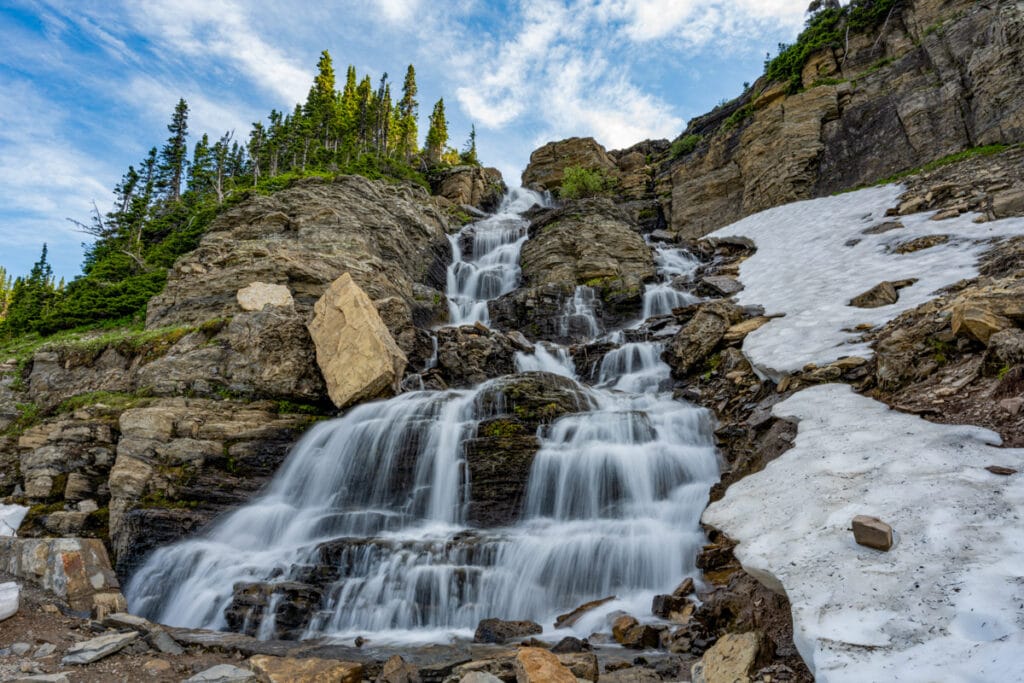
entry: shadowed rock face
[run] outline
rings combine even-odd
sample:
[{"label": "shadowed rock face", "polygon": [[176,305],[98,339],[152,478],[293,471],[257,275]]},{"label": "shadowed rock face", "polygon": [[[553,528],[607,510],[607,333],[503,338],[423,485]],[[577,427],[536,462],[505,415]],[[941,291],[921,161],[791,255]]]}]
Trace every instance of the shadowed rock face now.
[{"label": "shadowed rock face", "polygon": [[196,250],[178,260],[170,272],[166,290],[149,302],[146,326],[190,325],[243,313],[236,294],[255,282],[288,286],[300,315],[308,315],[314,304],[337,278],[347,271],[374,302],[400,347],[408,354],[421,342],[414,328],[444,320],[443,290],[450,249],[446,236],[449,221],[423,189],[408,185],[394,185],[350,175],[330,182],[309,178],[270,196],[256,196],[226,212],[214,222]]},{"label": "shadowed rock face", "polygon": [[[882,31],[850,36],[849,50],[839,47],[816,52],[803,71],[803,92],[786,96],[784,84],[768,87],[761,81],[736,102],[692,121],[686,133],[704,137],[695,150],[672,164],[660,180],[660,191],[670,195],[668,210],[672,231],[685,238],[699,237],[747,215],[791,201],[829,194],[864,184],[974,146],[1017,142],[1024,137],[1024,12],[1019,3],[921,0],[906,4],[892,15]],[[723,122],[743,106],[753,112],[726,131]]]},{"label": "shadowed rock face", "polygon": [[431,180],[432,189],[435,194],[445,198],[458,205],[469,206],[487,212],[494,212],[498,207],[507,189],[500,173],[496,168],[483,168],[471,166],[458,166],[441,172]]}]

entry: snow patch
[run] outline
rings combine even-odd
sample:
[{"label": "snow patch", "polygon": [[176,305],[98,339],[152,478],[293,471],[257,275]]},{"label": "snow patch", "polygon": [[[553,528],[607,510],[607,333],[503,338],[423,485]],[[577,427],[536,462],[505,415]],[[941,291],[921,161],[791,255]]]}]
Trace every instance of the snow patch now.
[{"label": "snow patch", "polygon": [[20,589],[17,583],[13,582],[0,583],[0,621],[6,620],[18,612],[20,604],[19,600],[20,596]]},{"label": "snow patch", "polygon": [[[844,356],[872,357],[868,342],[858,341],[862,333],[851,330],[859,325],[881,326],[905,311],[934,298],[935,291],[961,280],[978,276],[977,261],[991,239],[1024,234],[1024,217],[975,224],[976,213],[940,221],[931,221],[932,212],[892,218],[884,216],[887,209],[895,205],[903,189],[898,185],[892,185],[795,203],[761,212],[712,233],[711,237],[746,237],[754,241],[758,251],[740,266],[740,279],[746,288],[736,296],[740,305],[761,304],[769,314],[786,314],[747,336],[742,348],[752,363],[766,375],[776,380],[809,364],[826,365]],[[898,303],[872,309],[851,308],[848,301],[884,281],[895,281],[917,277],[918,283],[900,290]],[[947,243],[905,254],[894,253],[896,247],[913,239],[933,235],[948,235]],[[864,234],[865,230],[887,221],[898,221],[905,227],[876,234]]]},{"label": "snow patch", "polygon": [[14,505],[0,504],[0,537],[12,537],[16,536],[16,532],[29,510],[29,508],[21,505]]},{"label": "snow patch", "polygon": [[[1000,465],[1024,471],[1024,449],[999,449],[999,435],[983,428],[934,424],[854,393],[849,385],[831,384],[802,390],[772,408],[775,416],[795,419],[800,424],[794,446],[760,472],[731,485],[724,498],[708,507],[702,519],[740,542],[734,554],[748,572],[782,588],[792,604],[795,644],[819,681],[861,683],[865,681],[1024,681],[1024,475],[1001,477],[985,471],[987,465]],[[856,514],[874,515],[894,526],[897,541],[889,552],[881,552],[857,545],[848,526]]]}]

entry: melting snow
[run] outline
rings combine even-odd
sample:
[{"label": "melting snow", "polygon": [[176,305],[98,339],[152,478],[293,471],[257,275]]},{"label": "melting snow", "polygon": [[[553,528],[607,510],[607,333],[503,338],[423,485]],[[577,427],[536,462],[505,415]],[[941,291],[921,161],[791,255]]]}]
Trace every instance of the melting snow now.
[{"label": "melting snow", "polygon": [[[735,554],[748,572],[788,595],[792,605],[796,645],[819,681],[862,683],[866,681],[1022,681],[1024,672],[1024,476],[998,477],[983,468],[994,463],[1024,471],[1024,449],[998,449],[999,436],[983,428],[934,424],[893,410],[838,383],[805,389],[774,407],[774,415],[800,421],[795,446],[761,471],[730,486],[724,499],[708,507],[702,519],[739,541]],[[856,514],[876,515],[893,526],[897,539],[891,551],[881,552],[857,545],[848,526]]]},{"label": "melting snow", "polygon": [[[999,237],[1024,234],[1024,217],[975,224],[976,213],[940,221],[931,221],[932,212],[888,219],[884,211],[895,205],[903,188],[893,185],[782,206],[756,214],[712,233],[712,237],[738,236],[754,240],[758,251],[741,265],[740,278],[746,288],[736,297],[741,304],[761,304],[769,314],[785,314],[746,337],[743,349],[753,365],[774,380],[811,363],[824,366],[844,356],[872,357],[868,344],[857,340],[863,333],[848,331],[862,324],[878,326],[935,297],[935,291],[966,278],[977,277],[977,257],[991,245],[984,242]],[[898,303],[873,309],[850,307],[848,301],[883,281],[894,281],[917,277],[917,284],[901,289]],[[928,235],[948,235],[948,243],[906,254],[895,253],[896,246]],[[863,232],[886,221],[898,221],[905,227],[874,235]]]}]

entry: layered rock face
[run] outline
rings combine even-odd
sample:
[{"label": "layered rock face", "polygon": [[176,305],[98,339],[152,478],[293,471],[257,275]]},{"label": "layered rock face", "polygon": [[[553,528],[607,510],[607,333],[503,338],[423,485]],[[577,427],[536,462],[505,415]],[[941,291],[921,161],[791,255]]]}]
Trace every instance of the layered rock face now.
[{"label": "layered rock face", "polygon": [[644,282],[653,280],[655,276],[653,257],[630,214],[605,197],[574,202],[535,218],[531,226],[531,237],[525,244],[521,253],[522,281],[518,290],[490,303],[491,321],[500,328],[521,330],[533,338],[568,340],[573,336],[563,321],[565,307],[579,286],[590,288],[596,298],[593,304],[595,316],[607,327],[639,315]]},{"label": "layered rock face", "polygon": [[970,147],[1020,141],[1024,135],[1024,12],[1019,3],[920,0],[895,11],[881,32],[850,36],[849,45],[817,52],[803,71],[803,92],[786,96],[784,84],[768,87],[760,81],[738,101],[691,122],[685,134],[702,137],[695,151],[670,164],[660,180],[662,191],[671,194],[666,209],[674,232],[686,238],[698,237],[749,214],[794,200],[826,195],[866,183]]},{"label": "layered rock face", "polygon": [[496,169],[471,166],[459,166],[442,171],[431,180],[432,192],[459,206],[467,206],[485,212],[494,212],[498,207],[507,189],[500,172]]},{"label": "layered rock face", "polygon": [[412,185],[393,185],[348,175],[331,182],[309,178],[271,196],[255,196],[216,219],[196,250],[179,260],[170,272],[167,288],[148,304],[147,327],[190,325],[243,313],[237,293],[256,282],[287,286],[299,314],[307,316],[315,303],[341,274],[346,272],[371,297],[403,352],[410,353],[424,340],[416,334],[415,327],[442,321],[446,313],[443,294],[446,267],[451,255],[446,235],[450,223],[436,201]]},{"label": "layered rock face", "polygon": [[555,190],[562,186],[565,169],[572,166],[577,166],[588,170],[603,171],[609,174],[617,174],[617,168],[615,163],[603,147],[591,137],[572,138],[547,144],[534,151],[531,155],[529,164],[522,175],[522,183],[524,187],[542,190]]}]

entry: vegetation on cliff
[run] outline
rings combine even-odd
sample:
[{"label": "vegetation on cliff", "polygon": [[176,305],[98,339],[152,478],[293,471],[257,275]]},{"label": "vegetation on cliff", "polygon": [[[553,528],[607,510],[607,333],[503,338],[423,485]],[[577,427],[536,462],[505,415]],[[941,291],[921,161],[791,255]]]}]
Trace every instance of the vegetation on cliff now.
[{"label": "vegetation on cliff", "polygon": [[449,147],[443,100],[435,104],[426,149],[418,148],[418,92],[414,67],[408,66],[397,103],[392,102],[391,84],[385,72],[375,88],[369,76],[359,78],[354,66],[349,66],[341,90],[336,87],[334,69],[329,52],[323,52],[305,103],[296,105],[291,113],[272,110],[266,122],[257,120],[242,141],[230,130],[214,140],[204,133],[189,147],[189,104],[182,98],[173,110],[166,141],[160,148],[153,146],[139,164],[130,166],[114,190],[113,209],[104,213],[97,206],[88,221],[71,220],[94,241],[87,247],[82,274],[66,286],[55,282],[44,251],[29,275],[13,279],[0,271],[0,338],[8,339],[27,333],[51,334],[60,330],[140,318],[149,299],[164,288],[168,269],[178,257],[194,249],[211,221],[224,209],[255,193],[271,193],[306,175],[354,174],[428,186],[426,174],[437,167],[458,164],[478,165],[474,133],[461,153]]}]

